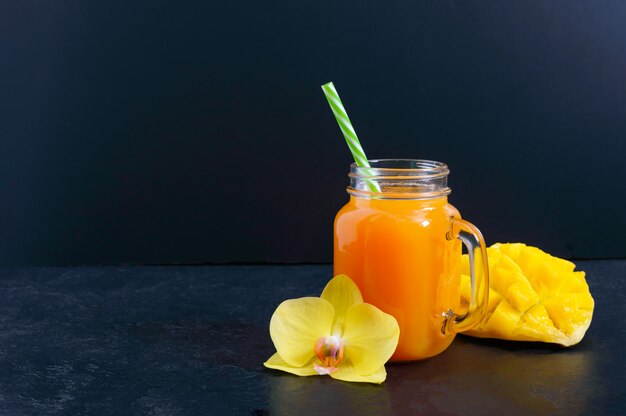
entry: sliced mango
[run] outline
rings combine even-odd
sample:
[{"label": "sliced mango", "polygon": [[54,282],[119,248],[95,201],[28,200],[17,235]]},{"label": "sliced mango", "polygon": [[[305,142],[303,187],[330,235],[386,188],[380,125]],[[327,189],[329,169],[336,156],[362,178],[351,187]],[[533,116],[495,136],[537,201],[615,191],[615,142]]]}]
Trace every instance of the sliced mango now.
[{"label": "sliced mango", "polygon": [[[552,256],[535,247],[527,246],[521,243],[497,243],[487,249],[489,261],[490,281],[490,295],[487,315],[483,322],[465,334],[476,337],[528,341],[539,341],[569,346],[574,345],[581,341],[591,323],[594,307],[594,302],[585,279],[585,272],[575,270],[575,263]],[[469,261],[464,254],[461,269],[462,273],[461,292],[463,303],[468,304],[470,297],[469,270]]]}]

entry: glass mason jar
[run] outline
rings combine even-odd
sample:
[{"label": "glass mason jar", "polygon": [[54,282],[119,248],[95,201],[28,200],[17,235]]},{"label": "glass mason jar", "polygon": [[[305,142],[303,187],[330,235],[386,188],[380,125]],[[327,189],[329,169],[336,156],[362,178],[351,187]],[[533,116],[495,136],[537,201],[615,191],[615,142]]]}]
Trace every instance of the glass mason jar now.
[{"label": "glass mason jar", "polygon": [[[370,160],[370,169],[352,164],[350,168],[349,202],[336,214],[334,229],[334,274],[346,274],[358,285],[365,301],[394,316],[400,327],[400,339],[391,361],[408,361],[426,358],[444,351],[451,343],[456,333],[470,329],[482,321],[487,308],[489,288],[487,260],[484,240],[479,230],[461,217],[458,210],[449,203],[447,197],[451,191],[447,186],[448,167],[444,163],[425,160]],[[461,241],[468,249],[471,279],[471,302],[461,310],[460,287]],[[483,263],[475,267],[477,256]]]}]

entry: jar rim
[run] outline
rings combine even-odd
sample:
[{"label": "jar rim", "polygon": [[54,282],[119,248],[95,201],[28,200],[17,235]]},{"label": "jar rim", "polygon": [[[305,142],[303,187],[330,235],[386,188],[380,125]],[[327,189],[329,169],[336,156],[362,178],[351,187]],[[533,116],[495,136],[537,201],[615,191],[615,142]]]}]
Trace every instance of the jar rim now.
[{"label": "jar rim", "polygon": [[350,175],[356,175],[362,177],[394,176],[403,175],[414,177],[417,176],[427,178],[434,178],[442,176],[447,176],[450,172],[446,163],[431,160],[421,159],[374,159],[369,161],[370,167],[359,166],[353,162],[350,166]]},{"label": "jar rim", "polygon": [[350,185],[347,190],[350,195],[380,199],[428,199],[448,195],[451,189],[447,185],[447,177],[450,172],[446,163],[422,159],[374,159],[369,161],[370,167],[359,166],[355,163],[350,164]]},{"label": "jar rim", "polygon": [[[407,171],[424,172],[431,171],[434,173],[438,173],[445,170],[448,170],[448,166],[445,163],[432,160],[420,159],[410,159],[402,158],[396,159],[390,158],[388,159],[377,159],[367,160],[370,164],[369,169],[374,169],[384,171]],[[358,166],[354,161],[350,166],[351,168],[368,169],[367,167]]]}]

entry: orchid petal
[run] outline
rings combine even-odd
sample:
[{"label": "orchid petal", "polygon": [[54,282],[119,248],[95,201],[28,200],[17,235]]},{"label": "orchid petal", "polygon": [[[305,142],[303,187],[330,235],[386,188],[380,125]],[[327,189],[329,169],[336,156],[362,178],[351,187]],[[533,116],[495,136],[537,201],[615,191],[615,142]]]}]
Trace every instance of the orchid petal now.
[{"label": "orchid petal", "polygon": [[320,297],[326,300],[335,308],[335,318],[333,323],[332,332],[333,335],[341,336],[344,330],[345,318],[348,309],[354,305],[363,303],[363,299],[360,291],[356,284],[346,275],[337,275],[327,284]]},{"label": "orchid petal", "polygon": [[389,359],[396,349],[400,331],[396,319],[391,315],[387,314],[370,304],[363,303],[354,305],[347,311],[345,325],[346,329],[342,337],[344,344],[344,355],[348,357],[358,374],[371,374],[380,369]]},{"label": "orchid petal", "polygon": [[334,314],[334,307],[324,299],[312,297],[303,298],[287,300],[280,304],[272,316],[270,323],[270,335],[278,353],[283,360],[292,367],[301,367],[308,363],[314,356],[314,346],[317,340],[321,337],[330,335]]},{"label": "orchid petal", "polygon": [[314,364],[315,358],[312,358],[311,361],[304,366],[300,367],[295,367],[290,365],[282,359],[278,353],[274,353],[264,364],[264,366],[271,369],[275,369],[283,371],[294,374],[300,376],[308,376],[319,375],[314,368]]},{"label": "orchid petal", "polygon": [[361,374],[355,366],[350,362],[348,361],[341,364],[337,371],[331,373],[330,376],[335,379],[351,382],[364,382],[380,384],[385,381],[387,375],[384,365],[369,374]]}]

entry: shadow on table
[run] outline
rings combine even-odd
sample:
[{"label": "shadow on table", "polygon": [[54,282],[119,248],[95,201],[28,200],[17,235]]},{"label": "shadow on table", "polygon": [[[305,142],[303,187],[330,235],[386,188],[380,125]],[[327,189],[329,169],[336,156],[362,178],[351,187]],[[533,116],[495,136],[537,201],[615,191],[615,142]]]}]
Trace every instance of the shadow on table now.
[{"label": "shadow on table", "polygon": [[349,415],[381,415],[390,414],[391,406],[388,392],[384,386],[362,383],[350,383],[338,381],[328,377],[313,376],[309,377],[299,377],[287,374],[272,374],[268,381],[270,394],[269,398],[270,410],[269,415],[307,415],[311,414],[324,415],[344,414]]},{"label": "shadow on table", "polygon": [[588,344],[568,349],[544,344],[481,340],[459,337],[447,351],[436,357],[418,362],[387,365],[388,379],[381,385],[338,382],[327,377],[299,377],[277,373],[269,377],[270,415],[319,414],[355,414],[362,415],[411,414],[438,415],[494,414],[504,412],[509,415],[522,414],[582,414],[585,410],[591,397],[601,395],[602,391],[594,389],[592,380],[599,378],[594,372],[594,355]]}]

